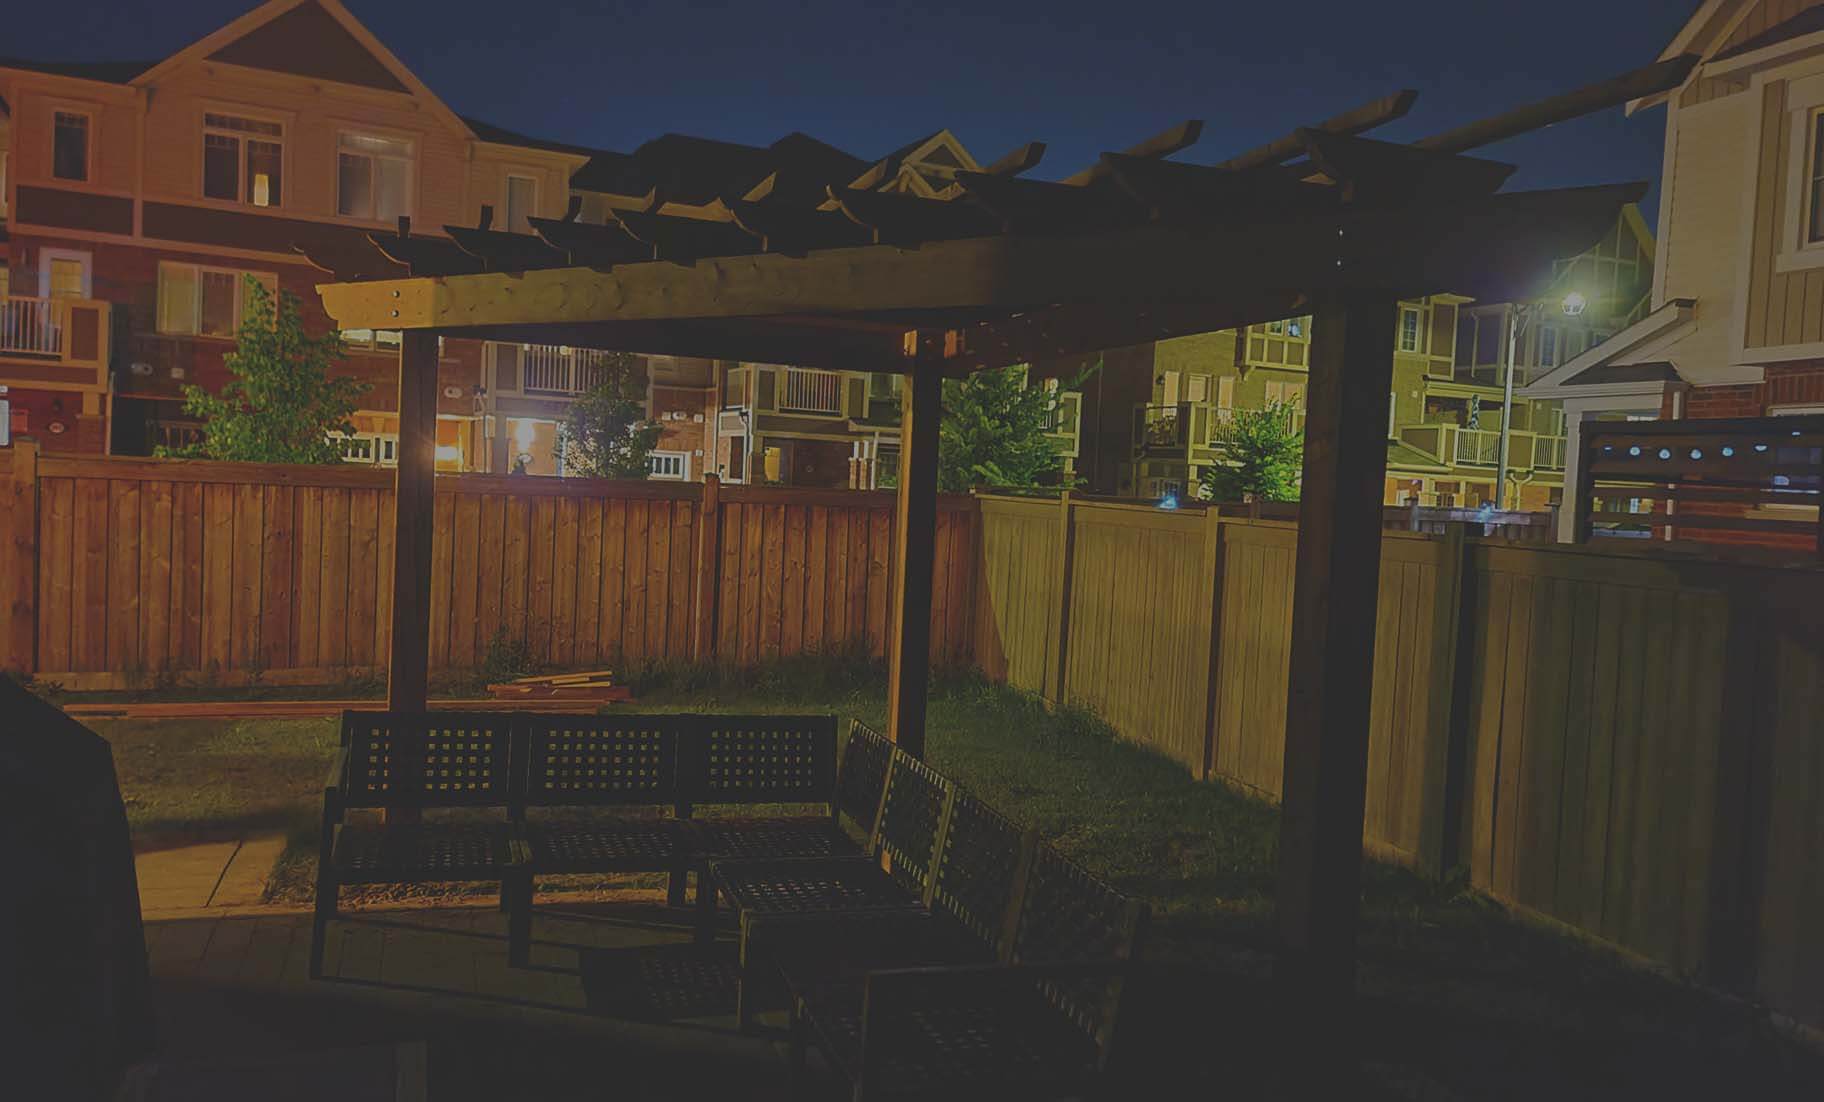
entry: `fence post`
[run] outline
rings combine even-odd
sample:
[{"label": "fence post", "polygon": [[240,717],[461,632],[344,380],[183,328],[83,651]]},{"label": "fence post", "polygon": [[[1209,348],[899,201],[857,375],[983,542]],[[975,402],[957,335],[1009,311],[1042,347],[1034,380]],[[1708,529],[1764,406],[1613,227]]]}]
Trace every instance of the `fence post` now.
[{"label": "fence post", "polygon": [[1052,613],[1053,662],[1047,672],[1048,692],[1043,695],[1056,706],[1064,705],[1069,623],[1069,612],[1073,555],[1072,495],[1068,489],[1060,494],[1057,566],[1058,575],[1057,595]]},{"label": "fence post", "polygon": [[1739,992],[1753,992],[1756,979],[1756,957],[1764,886],[1772,829],[1768,783],[1773,771],[1772,744],[1778,688],[1775,658],[1768,640],[1777,636],[1779,616],[1765,582],[1751,581],[1744,571],[1725,589],[1728,605],[1724,667],[1721,671],[1721,719],[1714,776],[1715,792],[1709,854],[1709,878],[1705,933],[1699,975],[1708,984]]},{"label": "fence post", "polygon": [[1222,606],[1224,582],[1224,539],[1219,506],[1211,503],[1205,514],[1204,572],[1210,588],[1207,675],[1204,696],[1204,743],[1202,779],[1207,781],[1215,771],[1222,629]]},{"label": "fence post", "polygon": [[692,656],[694,661],[703,662],[711,658],[715,648],[715,622],[719,591],[719,573],[721,514],[719,499],[719,476],[714,473],[705,473],[698,517],[694,591],[695,599]]},{"label": "fence post", "polygon": [[1419,854],[1422,870],[1438,876],[1467,860],[1462,848],[1472,718],[1470,708],[1475,630],[1476,584],[1473,557],[1475,543],[1468,538],[1468,522],[1448,522],[1440,551],[1434,620],[1428,717],[1435,733],[1442,724],[1441,738],[1431,739],[1434,748],[1427,758],[1424,791],[1439,793],[1437,800],[1424,802],[1421,829],[1426,851]]},{"label": "fence post", "polygon": [[27,673],[37,673],[35,654],[37,631],[36,618],[38,511],[38,446],[34,441],[22,439],[13,446],[10,478],[5,488],[10,522],[10,557],[0,571],[0,599],[10,608],[9,631],[0,641],[0,669],[12,669]]}]

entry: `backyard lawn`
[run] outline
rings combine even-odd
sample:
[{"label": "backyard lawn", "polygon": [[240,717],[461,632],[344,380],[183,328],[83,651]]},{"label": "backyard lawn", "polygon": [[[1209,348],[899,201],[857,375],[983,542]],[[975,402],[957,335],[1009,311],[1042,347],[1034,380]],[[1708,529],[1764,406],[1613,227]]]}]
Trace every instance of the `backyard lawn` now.
[{"label": "backyard lawn", "polygon": [[[1415,1097],[1702,1097],[1814,1097],[1824,1074],[1817,1055],[1790,1042],[1757,1011],[1638,968],[1605,946],[1510,912],[1450,879],[1438,884],[1385,864],[1369,863],[1364,898],[1362,987],[1371,997],[1363,1040],[1404,1095]],[[1232,1083],[1250,1048],[1269,960],[1276,818],[1273,808],[1218,784],[1197,782],[1166,758],[1119,740],[1091,716],[1049,712],[1029,697],[970,678],[953,678],[933,686],[927,756],[936,765],[1125,890],[1151,899],[1156,915],[1147,956],[1178,963],[1156,994],[1173,1012],[1157,1014],[1147,1042],[1195,1051],[1215,1081]],[[332,720],[94,721],[112,745],[137,845],[146,848],[254,831],[286,831],[293,841],[268,891],[277,902],[307,902],[322,779],[336,735]],[[834,663],[795,663],[747,675],[675,673],[651,676],[638,686],[642,710],[827,711],[883,723],[884,683],[876,669]]]}]

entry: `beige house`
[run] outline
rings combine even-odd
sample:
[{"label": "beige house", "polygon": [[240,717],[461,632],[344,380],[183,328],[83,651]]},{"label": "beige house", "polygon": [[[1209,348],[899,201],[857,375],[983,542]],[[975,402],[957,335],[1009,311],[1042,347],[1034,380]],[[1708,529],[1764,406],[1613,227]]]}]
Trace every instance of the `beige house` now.
[{"label": "beige house", "polygon": [[[1666,112],[1665,158],[1658,227],[1659,254],[1648,312],[1617,335],[1531,381],[1524,394],[1565,403],[1570,440],[1568,485],[1574,486],[1581,425],[1596,419],[1759,416],[1824,412],[1824,0],[1707,0],[1663,52],[1664,58],[1694,52],[1704,59],[1681,89],[1633,103],[1631,111],[1664,105]],[[1561,513],[1561,537],[1569,540],[1576,509]],[[1705,538],[1755,540],[1752,534],[1716,533]]]}]

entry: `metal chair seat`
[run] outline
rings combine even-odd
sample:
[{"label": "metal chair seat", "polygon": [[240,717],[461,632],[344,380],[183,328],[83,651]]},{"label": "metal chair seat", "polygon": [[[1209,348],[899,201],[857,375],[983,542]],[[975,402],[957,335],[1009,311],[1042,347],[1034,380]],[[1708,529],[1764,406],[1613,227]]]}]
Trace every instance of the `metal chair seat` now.
[{"label": "metal chair seat", "polygon": [[861,847],[834,827],[827,815],[767,818],[723,818],[695,820],[693,845],[701,856],[714,860],[741,859],[814,858],[860,855]]},{"label": "metal chair seat", "polygon": [[[904,1019],[883,1038],[875,1038],[869,1053],[870,1096],[1020,1099],[1048,1099],[1075,1095],[1094,1077],[1098,1054],[1094,1042],[1049,1003],[1037,986],[1014,993],[1000,992],[991,997],[972,997],[966,989],[906,1010]],[[814,985],[797,994],[798,1010],[823,1052],[852,1083],[862,1074],[863,983],[850,981]]]},{"label": "metal chair seat", "polygon": [[798,913],[832,911],[919,910],[923,905],[882,869],[875,857],[841,857],[711,861],[710,866],[712,882],[738,914]]},{"label": "metal chair seat", "polygon": [[332,860],[340,882],[349,884],[454,880],[497,880],[514,863],[514,844],[507,824],[422,823],[392,826],[347,824],[338,832]]},{"label": "metal chair seat", "polygon": [[530,864],[535,872],[665,871],[690,859],[690,836],[685,823],[677,819],[604,816],[590,820],[525,823],[522,832]]}]

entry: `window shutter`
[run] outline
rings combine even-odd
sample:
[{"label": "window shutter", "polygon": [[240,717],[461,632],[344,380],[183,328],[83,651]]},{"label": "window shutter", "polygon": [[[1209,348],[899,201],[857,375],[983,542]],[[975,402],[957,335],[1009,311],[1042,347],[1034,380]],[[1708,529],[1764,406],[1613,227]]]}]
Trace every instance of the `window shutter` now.
[{"label": "window shutter", "polygon": [[863,375],[852,375],[846,379],[846,406],[847,416],[854,418],[865,418],[867,410],[867,393],[868,377]]},{"label": "window shutter", "polygon": [[756,369],[755,374],[755,390],[753,406],[757,411],[774,411],[777,407],[777,389],[776,372],[768,369]]},{"label": "window shutter", "polygon": [[1429,350],[1431,356],[1454,360],[1454,345],[1457,328],[1457,306],[1449,304],[1434,304],[1432,308]]},{"label": "window shutter", "polygon": [[497,392],[517,393],[521,389],[520,350],[518,345],[494,343],[489,345],[494,359],[494,387]]},{"label": "window shutter", "polygon": [[1219,407],[1230,409],[1234,407],[1235,376],[1223,376],[1218,381],[1218,396],[1217,403]]},{"label": "window shutter", "polygon": [[189,265],[161,264],[158,270],[158,330],[164,333],[189,334],[196,332],[197,304],[197,270]]}]

